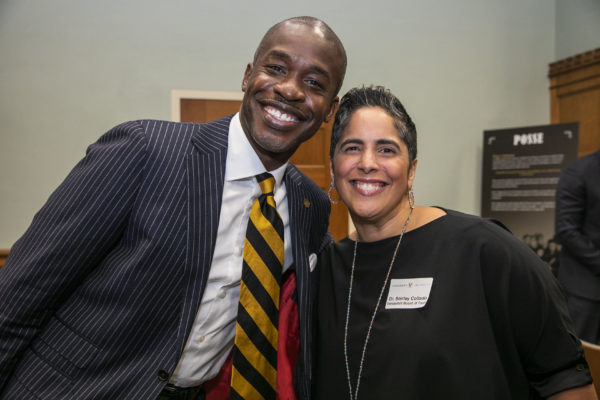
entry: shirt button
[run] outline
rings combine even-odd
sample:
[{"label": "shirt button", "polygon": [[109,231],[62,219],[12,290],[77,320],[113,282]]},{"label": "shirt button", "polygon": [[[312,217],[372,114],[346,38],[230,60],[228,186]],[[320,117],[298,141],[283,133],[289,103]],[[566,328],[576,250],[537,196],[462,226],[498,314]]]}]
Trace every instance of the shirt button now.
[{"label": "shirt button", "polygon": [[169,377],[169,373],[167,371],[163,370],[159,370],[158,372],[158,376],[159,380],[164,381],[166,381]]},{"label": "shirt button", "polygon": [[238,257],[241,256],[242,256],[242,251],[241,247],[237,246],[235,248],[235,253]]},{"label": "shirt button", "polygon": [[200,342],[200,343],[204,341],[205,340],[205,336],[203,335],[202,335],[198,338],[198,342]]},{"label": "shirt button", "polygon": [[222,289],[218,291],[218,297],[222,299],[225,298],[226,294],[226,291]]}]

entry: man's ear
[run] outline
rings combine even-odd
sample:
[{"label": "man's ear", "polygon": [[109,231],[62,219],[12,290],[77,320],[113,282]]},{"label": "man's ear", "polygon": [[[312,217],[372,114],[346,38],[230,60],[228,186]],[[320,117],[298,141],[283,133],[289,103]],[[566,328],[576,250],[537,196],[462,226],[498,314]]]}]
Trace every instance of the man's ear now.
[{"label": "man's ear", "polygon": [[242,83],[242,91],[245,92],[247,88],[248,81],[250,77],[253,68],[253,64],[252,63],[248,63],[245,71]]},{"label": "man's ear", "polygon": [[339,96],[336,96],[330,105],[330,109],[329,109],[324,121],[327,122],[329,122],[333,116],[334,116],[337,109],[337,107],[339,104]]}]

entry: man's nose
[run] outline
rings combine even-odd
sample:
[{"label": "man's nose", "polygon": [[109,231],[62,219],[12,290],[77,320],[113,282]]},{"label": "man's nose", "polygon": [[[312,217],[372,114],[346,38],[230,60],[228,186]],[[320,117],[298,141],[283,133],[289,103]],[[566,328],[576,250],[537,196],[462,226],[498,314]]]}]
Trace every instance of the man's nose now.
[{"label": "man's nose", "polygon": [[300,101],[304,100],[304,91],[302,87],[302,83],[300,79],[293,75],[282,78],[274,87],[277,94],[289,101]]}]

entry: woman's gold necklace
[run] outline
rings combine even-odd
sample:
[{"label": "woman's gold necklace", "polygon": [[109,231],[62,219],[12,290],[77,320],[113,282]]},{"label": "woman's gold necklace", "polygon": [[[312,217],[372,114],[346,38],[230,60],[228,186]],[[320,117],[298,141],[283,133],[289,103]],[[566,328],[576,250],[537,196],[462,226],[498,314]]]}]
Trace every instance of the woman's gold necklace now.
[{"label": "woman's gold necklace", "polygon": [[388,268],[385,279],[369,324],[363,347],[357,376],[356,389],[353,394],[347,348],[347,340],[350,315],[350,307],[351,301],[357,250],[358,238],[355,242],[352,264],[347,305],[346,318],[344,333],[344,354],[349,390],[350,400],[357,400],[361,376],[363,368],[367,345],[369,340],[372,328],[376,314],[389,279],[390,274],[395,260],[398,249],[408,225],[414,208],[414,206],[411,206],[409,214],[402,229],[400,236],[395,248],[392,259]]}]

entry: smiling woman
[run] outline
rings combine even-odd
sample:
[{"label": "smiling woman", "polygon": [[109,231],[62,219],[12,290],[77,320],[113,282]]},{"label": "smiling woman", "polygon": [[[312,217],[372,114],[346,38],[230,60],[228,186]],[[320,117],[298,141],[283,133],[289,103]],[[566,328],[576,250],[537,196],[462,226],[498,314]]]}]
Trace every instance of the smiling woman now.
[{"label": "smiling woman", "polygon": [[334,123],[331,144],[331,176],[340,196],[348,208],[356,229],[356,237],[344,239],[326,248],[319,256],[315,388],[315,398],[319,400],[347,397],[352,400],[360,398],[444,399],[595,399],[590,376],[580,343],[575,337],[560,289],[546,265],[529,249],[509,232],[489,221],[455,211],[415,205],[412,187],[416,174],[416,129],[400,101],[383,87],[354,88],[342,98]]},{"label": "smiling woman", "polygon": [[374,233],[378,236],[386,235],[387,231],[397,225],[400,220],[406,220],[410,208],[408,202],[408,194],[411,189],[415,175],[417,161],[413,159],[411,163],[406,144],[401,139],[394,125],[394,120],[386,111],[379,107],[364,107],[355,112],[345,130],[341,141],[337,144],[332,163],[332,174],[335,186],[352,214],[354,223],[361,225],[366,221],[368,226],[378,227]]}]

